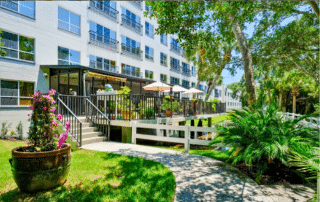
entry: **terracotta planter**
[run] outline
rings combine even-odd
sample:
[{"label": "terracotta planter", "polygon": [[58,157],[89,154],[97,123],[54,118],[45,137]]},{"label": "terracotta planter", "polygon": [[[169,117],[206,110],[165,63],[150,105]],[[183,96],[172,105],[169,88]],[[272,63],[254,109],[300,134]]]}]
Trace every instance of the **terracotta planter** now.
[{"label": "terracotta planter", "polygon": [[170,110],[166,110],[166,117],[171,117],[173,113],[174,112]]},{"label": "terracotta planter", "polygon": [[132,117],[132,112],[128,111],[122,111],[123,120],[130,120],[131,115]]},{"label": "terracotta planter", "polygon": [[18,147],[12,150],[12,157],[9,161],[11,165],[14,179],[21,192],[28,192],[28,193],[48,190],[62,185],[66,182],[71,162],[71,145],[66,143],[61,147],[63,148],[54,151],[40,152],[26,152],[18,151],[24,148],[28,148],[29,146]]}]

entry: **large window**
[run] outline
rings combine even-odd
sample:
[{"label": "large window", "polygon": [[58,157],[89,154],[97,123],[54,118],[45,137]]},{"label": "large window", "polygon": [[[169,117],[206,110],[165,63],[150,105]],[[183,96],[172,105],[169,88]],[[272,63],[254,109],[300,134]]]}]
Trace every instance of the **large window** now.
[{"label": "large window", "polygon": [[182,63],[182,71],[185,73],[189,73],[190,72],[189,65],[183,62]]},{"label": "large window", "polygon": [[145,78],[153,79],[153,71],[147,70],[145,70]]},{"label": "large window", "polygon": [[143,34],[141,33],[142,25],[140,23],[140,17],[139,17],[128,10],[122,7],[121,6],[121,10],[122,16],[121,14],[122,20],[122,25],[124,25],[131,29],[133,29],[135,32]]},{"label": "large window", "polygon": [[8,81],[10,80],[0,80],[0,105],[31,105],[32,103],[32,99],[27,96],[34,94],[34,83],[30,82]]},{"label": "large window", "polygon": [[190,82],[186,80],[182,80],[182,87],[187,88],[191,87],[190,86]]},{"label": "large window", "polygon": [[59,47],[58,48],[58,65],[79,65],[80,63],[80,52],[78,51],[72,50],[67,48]]},{"label": "large window", "polygon": [[160,74],[160,81],[164,83],[167,83],[167,75],[163,74]]},{"label": "large window", "polygon": [[2,6],[6,8],[19,13],[27,16],[33,18],[35,18],[35,1],[0,1],[0,6]]},{"label": "large window", "polygon": [[215,89],[214,93],[214,97],[217,97],[215,98],[219,97],[219,94],[218,91],[219,93],[218,89]]},{"label": "large window", "polygon": [[34,39],[15,34],[3,31],[1,35],[3,44],[3,50],[6,52],[4,57],[17,59],[29,61],[34,61],[34,48],[35,42],[34,44]]},{"label": "large window", "polygon": [[122,70],[122,74],[133,76],[140,77],[140,68],[128,65],[122,63],[121,66]]},{"label": "large window", "polygon": [[154,36],[154,29],[153,25],[149,24],[151,23],[145,22],[145,34],[150,37],[153,38]]},{"label": "large window", "polygon": [[167,45],[167,35],[162,33],[161,33],[160,37],[161,41],[162,44]]},{"label": "large window", "polygon": [[80,15],[78,15],[74,13],[64,9],[60,7],[58,7],[58,27],[61,29],[65,30],[78,34],[80,34]]},{"label": "large window", "polygon": [[200,83],[199,88],[199,90],[204,90],[203,84],[202,86]]},{"label": "large window", "polygon": [[170,84],[173,85],[180,85],[180,79],[179,78],[171,77],[170,78]]},{"label": "large window", "polygon": [[196,70],[194,66],[192,66],[192,76],[196,76]]},{"label": "large window", "polygon": [[128,52],[130,52],[134,54],[139,54],[140,52],[140,43],[127,37],[122,35],[121,38],[122,51],[123,50],[124,50]]},{"label": "large window", "polygon": [[90,39],[98,41],[111,46],[114,47],[116,47],[116,32],[113,31],[98,24],[94,22],[90,21],[89,25],[90,31]]},{"label": "large window", "polygon": [[160,64],[166,66],[167,66],[167,55],[163,53],[160,53]]},{"label": "large window", "polygon": [[153,48],[151,48],[147,46],[145,46],[145,58],[153,61],[154,59],[154,53]]},{"label": "large window", "polygon": [[191,85],[192,88],[196,87],[195,86],[195,82],[192,82]]},{"label": "large window", "polygon": [[106,59],[99,57],[95,57],[97,56],[90,55],[90,67],[92,68],[101,69],[112,72],[117,72],[116,63],[115,61]]}]

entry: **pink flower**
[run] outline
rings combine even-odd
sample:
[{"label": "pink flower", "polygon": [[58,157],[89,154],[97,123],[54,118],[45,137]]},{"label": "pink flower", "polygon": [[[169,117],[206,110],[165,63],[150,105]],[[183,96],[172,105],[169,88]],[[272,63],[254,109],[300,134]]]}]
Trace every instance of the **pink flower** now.
[{"label": "pink flower", "polygon": [[47,92],[51,95],[55,95],[56,91],[57,90],[52,89]]},{"label": "pink flower", "polygon": [[53,100],[51,103],[51,104],[55,104],[57,102]]},{"label": "pink flower", "polygon": [[30,116],[30,114],[27,115]]},{"label": "pink flower", "polygon": [[59,115],[58,113],[57,118],[59,121],[62,119],[62,115],[60,114]]},{"label": "pink flower", "polygon": [[55,107],[51,107],[50,110],[53,114],[54,113],[56,109]]},{"label": "pink flower", "polygon": [[43,110],[47,110],[47,107],[43,107]]},{"label": "pink flower", "polygon": [[35,106],[31,105],[29,106],[31,110],[34,110],[34,107]]},{"label": "pink flower", "polygon": [[44,135],[46,135],[46,132],[44,132]]}]

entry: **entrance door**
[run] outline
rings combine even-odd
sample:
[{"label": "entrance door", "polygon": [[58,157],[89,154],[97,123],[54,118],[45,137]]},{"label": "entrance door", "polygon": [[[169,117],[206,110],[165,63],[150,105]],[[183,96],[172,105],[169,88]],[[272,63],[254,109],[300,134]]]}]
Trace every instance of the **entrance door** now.
[{"label": "entrance door", "polygon": [[93,95],[92,90],[92,85],[91,81],[87,81],[87,79],[85,84],[86,86],[86,96],[90,96],[92,93]]}]

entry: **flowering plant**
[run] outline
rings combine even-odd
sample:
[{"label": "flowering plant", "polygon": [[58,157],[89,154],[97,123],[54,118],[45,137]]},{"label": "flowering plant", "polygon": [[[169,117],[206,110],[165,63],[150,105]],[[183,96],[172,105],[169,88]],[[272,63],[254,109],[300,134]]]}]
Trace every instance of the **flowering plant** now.
[{"label": "flowering plant", "polygon": [[51,151],[57,148],[57,145],[53,137],[57,137],[59,134],[57,129],[58,125],[57,120],[61,120],[62,117],[59,113],[56,117],[54,113],[56,109],[56,100],[55,102],[52,96],[57,92],[53,89],[48,91],[49,95],[44,95],[40,92],[37,92],[33,95],[28,95],[33,98],[33,103],[29,107],[33,112],[31,116],[31,125],[29,129],[29,135],[28,137],[30,141],[31,145],[31,151],[37,151],[34,147],[40,147],[40,151]]}]

